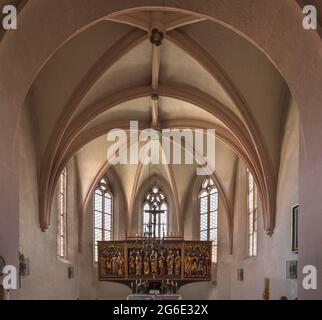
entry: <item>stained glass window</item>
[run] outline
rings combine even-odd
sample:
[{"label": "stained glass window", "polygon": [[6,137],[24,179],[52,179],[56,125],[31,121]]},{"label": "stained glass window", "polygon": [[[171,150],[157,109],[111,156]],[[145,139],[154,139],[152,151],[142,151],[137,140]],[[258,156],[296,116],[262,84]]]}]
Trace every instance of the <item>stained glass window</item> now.
[{"label": "stained glass window", "polygon": [[112,226],[113,222],[113,197],[107,181],[104,177],[99,183],[96,188],[94,194],[94,260],[96,263],[98,259],[97,242],[100,241],[107,241],[112,240],[112,236],[113,228]]},{"label": "stained glass window", "polygon": [[209,177],[208,177],[202,181],[202,188],[199,195],[200,231],[200,240],[205,241],[212,241],[212,262],[216,263],[217,262],[218,230],[218,191],[214,184],[213,180]]},{"label": "stained glass window", "polygon": [[67,218],[66,195],[66,178],[67,180],[66,171],[66,167],[61,173],[59,180],[58,191],[58,207],[57,214],[58,212],[57,223],[57,253],[58,257],[65,259],[67,258]]},{"label": "stained glass window", "polygon": [[247,190],[248,224],[248,255],[251,256],[256,256],[257,254],[257,189],[252,175],[248,169],[247,171]]},{"label": "stained glass window", "polygon": [[[151,191],[146,194],[144,202],[143,211],[143,233],[148,236],[149,230],[148,226],[151,219],[152,222],[152,215],[144,210],[151,210],[155,209],[165,211],[155,216],[157,217],[156,226],[156,237],[163,237],[168,235],[168,205],[164,194],[158,186],[154,186]],[[153,230],[150,231],[153,232]]]}]

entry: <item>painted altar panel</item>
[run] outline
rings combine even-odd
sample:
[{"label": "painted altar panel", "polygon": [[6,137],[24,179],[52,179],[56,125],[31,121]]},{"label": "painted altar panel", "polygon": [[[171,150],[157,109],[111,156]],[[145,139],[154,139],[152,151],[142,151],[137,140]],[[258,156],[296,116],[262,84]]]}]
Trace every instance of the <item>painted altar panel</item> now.
[{"label": "painted altar panel", "polygon": [[123,280],[127,277],[126,262],[127,261],[126,256],[126,252],[125,248],[126,243],[123,241],[110,241],[106,242],[98,242],[98,266],[99,280]]},{"label": "painted altar panel", "polygon": [[128,281],[141,279],[157,281],[166,280],[199,281],[210,280],[211,268],[211,242],[207,241],[188,241],[168,240],[155,246],[145,246],[141,241],[104,241],[98,242],[98,277],[100,281],[120,281],[124,280]]},{"label": "painted altar panel", "polygon": [[175,279],[182,279],[182,241],[175,242],[165,241],[164,243],[155,247],[142,247],[142,243],[129,242],[127,251],[128,253],[128,279],[137,279],[139,278],[152,280]]},{"label": "painted altar panel", "polygon": [[211,261],[212,251],[211,253],[212,247],[211,242],[207,241],[185,241],[183,244],[183,266],[184,264],[183,277],[184,279],[203,280],[210,280],[211,276]]}]

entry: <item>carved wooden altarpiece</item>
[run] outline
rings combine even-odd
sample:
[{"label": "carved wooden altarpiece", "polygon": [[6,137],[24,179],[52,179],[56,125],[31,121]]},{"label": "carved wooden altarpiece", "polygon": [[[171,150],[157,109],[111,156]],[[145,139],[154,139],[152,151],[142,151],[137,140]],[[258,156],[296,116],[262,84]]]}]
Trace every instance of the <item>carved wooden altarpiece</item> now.
[{"label": "carved wooden altarpiece", "polygon": [[102,241],[98,242],[98,279],[101,281],[121,281],[145,280],[154,281],[171,280],[188,282],[193,281],[207,281],[211,280],[211,253],[212,247],[210,241],[194,241],[172,240],[166,240],[154,246],[146,246],[142,241],[129,240],[125,241]]}]

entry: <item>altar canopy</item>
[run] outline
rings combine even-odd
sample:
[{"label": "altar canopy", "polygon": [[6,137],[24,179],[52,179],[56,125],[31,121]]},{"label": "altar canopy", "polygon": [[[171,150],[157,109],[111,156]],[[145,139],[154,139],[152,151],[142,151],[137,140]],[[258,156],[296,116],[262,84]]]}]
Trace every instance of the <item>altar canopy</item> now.
[{"label": "altar canopy", "polygon": [[189,241],[165,240],[161,243],[147,246],[144,242],[132,240],[130,241],[102,241],[98,242],[98,277],[100,281],[124,281],[143,280],[160,281],[164,280],[179,281],[209,281],[211,278],[211,251],[212,247],[210,241]]}]

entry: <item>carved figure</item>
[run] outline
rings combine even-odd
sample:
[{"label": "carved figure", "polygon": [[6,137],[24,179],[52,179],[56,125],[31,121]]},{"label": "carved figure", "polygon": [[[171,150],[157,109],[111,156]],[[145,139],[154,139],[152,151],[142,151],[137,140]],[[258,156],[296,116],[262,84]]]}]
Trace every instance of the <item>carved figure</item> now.
[{"label": "carved figure", "polygon": [[164,255],[162,250],[161,252],[158,260],[159,268],[159,274],[161,275],[165,275],[165,260]]},{"label": "carved figure", "polygon": [[197,262],[197,258],[195,253],[193,253],[191,260],[191,274],[195,275],[197,273],[198,267]]},{"label": "carved figure", "polygon": [[115,275],[117,274],[118,270],[118,263],[116,255],[114,254],[111,260],[112,260],[112,274]]},{"label": "carved figure", "polygon": [[150,273],[150,263],[149,258],[147,253],[146,252],[144,259],[143,269],[144,271],[144,275],[149,275]]},{"label": "carved figure", "polygon": [[130,253],[129,262],[129,273],[133,275],[134,275],[136,271],[135,264],[135,258],[133,254],[133,252]]},{"label": "carved figure", "polygon": [[117,258],[117,267],[118,275],[121,276],[124,274],[124,260],[122,256],[122,254],[120,251]]},{"label": "carved figure", "polygon": [[198,257],[198,274],[202,275],[203,274],[204,266],[204,260],[205,260],[201,253],[200,253]]},{"label": "carved figure", "polygon": [[111,274],[112,270],[112,262],[110,254],[107,254],[106,263],[106,274]]},{"label": "carved figure", "polygon": [[158,256],[157,251],[156,253],[153,249],[150,257],[151,265],[151,273],[154,275],[158,274]]},{"label": "carved figure", "polygon": [[184,261],[185,274],[187,275],[191,275],[191,258],[189,253],[185,256]]},{"label": "carved figure", "polygon": [[136,275],[141,275],[142,273],[142,258],[140,252],[138,252],[135,260],[136,266]]},{"label": "carved figure", "polygon": [[174,273],[174,257],[172,251],[173,250],[170,250],[166,260],[167,262],[167,274],[172,276]]}]

